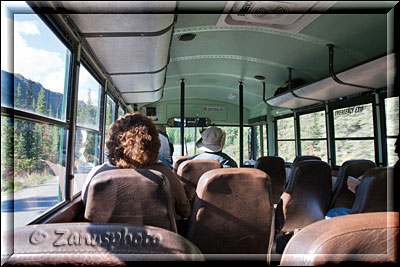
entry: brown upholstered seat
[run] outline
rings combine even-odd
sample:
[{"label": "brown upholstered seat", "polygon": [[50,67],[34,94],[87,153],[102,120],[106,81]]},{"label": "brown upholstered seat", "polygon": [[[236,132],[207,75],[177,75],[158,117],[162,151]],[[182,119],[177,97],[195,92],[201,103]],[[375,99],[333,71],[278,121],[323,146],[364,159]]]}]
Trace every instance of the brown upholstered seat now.
[{"label": "brown upholstered seat", "polygon": [[31,225],[18,228],[3,236],[6,246],[11,248],[9,255],[2,255],[2,265],[5,260],[8,265],[25,265],[34,266],[67,264],[72,265],[108,266],[125,265],[130,262],[156,260],[182,260],[189,261],[205,259],[198,248],[192,243],[183,237],[173,232],[156,227],[124,224],[70,223]]},{"label": "brown upholstered seat", "polygon": [[84,218],[92,222],[105,223],[126,223],[142,225],[150,225],[162,228],[176,232],[177,231],[174,213],[173,200],[168,179],[160,172],[154,170],[144,169],[116,169],[99,173],[93,179],[89,185],[88,190]]},{"label": "brown upholstered seat", "polygon": [[267,156],[258,158],[255,164],[254,168],[259,169],[267,173],[271,179],[272,189],[272,198],[273,204],[278,204],[280,197],[284,190],[285,186],[286,171],[285,170],[285,164],[284,160],[280,157],[272,156]]},{"label": "brown upholstered seat", "polygon": [[399,221],[399,212],[376,212],[372,213],[355,214],[336,217],[326,220],[319,221],[306,227],[293,236],[287,245],[282,255],[280,264],[283,266],[298,266],[303,265],[313,266],[331,264],[338,264],[344,262],[356,262],[373,264],[386,263],[398,263]]},{"label": "brown upholstered seat", "polygon": [[176,174],[179,167],[180,164],[185,161],[194,156],[179,156],[181,157],[177,157],[175,161],[173,163],[173,170]]},{"label": "brown upholstered seat", "polygon": [[271,197],[271,181],[266,173],[254,168],[223,168],[212,170],[202,175],[198,184],[191,217],[189,223],[187,238],[197,245],[204,254],[266,254],[261,256],[266,257],[274,230],[272,225],[273,213],[273,209]]},{"label": "brown upholstered seat", "polygon": [[275,227],[283,232],[291,232],[296,229],[300,229],[316,221],[324,219],[328,209],[331,196],[332,181],[331,176],[331,168],[327,163],[319,160],[306,160],[297,163],[290,175],[288,186],[283,193],[276,209],[276,223]]},{"label": "brown upholstered seat", "polygon": [[[381,167],[379,168],[374,168],[367,170],[364,174],[360,184],[358,185],[355,198],[355,201],[351,210],[349,214],[372,212],[377,212],[390,211],[394,209],[390,204],[389,207],[387,202],[388,196],[388,183],[388,179],[392,179],[394,172],[394,168]],[[389,194],[391,196],[393,192]]]},{"label": "brown upholstered seat", "polygon": [[177,175],[184,184],[185,193],[190,203],[193,204],[195,194],[197,185],[200,178],[203,174],[210,170],[221,168],[221,163],[216,160],[204,160],[201,159],[197,160],[187,160],[181,163],[177,171]]},{"label": "brown upholstered seat", "polygon": [[362,175],[363,175],[366,170],[376,167],[375,163],[369,160],[349,160],[344,162],[340,168],[337,179],[332,191],[332,197],[329,209],[335,208],[342,207],[351,209],[354,203],[355,198],[355,194],[348,189],[347,184],[347,180],[348,176],[353,176],[351,177],[357,178]]}]

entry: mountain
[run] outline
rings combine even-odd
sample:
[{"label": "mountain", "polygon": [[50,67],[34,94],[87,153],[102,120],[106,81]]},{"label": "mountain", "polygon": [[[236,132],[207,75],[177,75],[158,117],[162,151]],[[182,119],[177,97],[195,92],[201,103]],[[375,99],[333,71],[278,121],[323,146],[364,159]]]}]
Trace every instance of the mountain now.
[{"label": "mountain", "polygon": [[29,83],[31,83],[33,91],[33,97],[36,104],[37,102],[39,93],[42,87],[44,88],[45,96],[46,109],[49,110],[51,105],[52,112],[51,117],[56,117],[56,112],[60,113],[62,109],[63,98],[63,94],[51,91],[43,87],[40,83],[30,80],[19,74],[13,74],[3,70],[1,70],[1,105],[3,106],[14,107],[14,103],[16,102],[17,88],[19,84],[21,87],[21,102],[24,103],[26,102],[26,93]]}]

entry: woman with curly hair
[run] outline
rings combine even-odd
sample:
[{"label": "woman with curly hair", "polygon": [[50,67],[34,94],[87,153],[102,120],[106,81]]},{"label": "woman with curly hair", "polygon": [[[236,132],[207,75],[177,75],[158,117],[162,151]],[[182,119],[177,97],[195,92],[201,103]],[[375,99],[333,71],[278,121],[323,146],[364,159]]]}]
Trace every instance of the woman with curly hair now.
[{"label": "woman with curly hair", "polygon": [[167,178],[170,184],[173,197],[176,214],[176,219],[185,218],[190,216],[191,208],[183,187],[177,176],[163,163],[158,160],[158,155],[160,146],[160,142],[157,129],[151,120],[137,112],[133,113],[128,113],[118,119],[110,126],[109,135],[109,139],[106,145],[109,163],[105,163],[92,169],[88,175],[82,189],[82,201],[86,205],[87,192],[88,186],[92,179],[99,173],[113,169],[123,168],[131,168],[135,169],[142,168],[152,169],[163,173]]}]

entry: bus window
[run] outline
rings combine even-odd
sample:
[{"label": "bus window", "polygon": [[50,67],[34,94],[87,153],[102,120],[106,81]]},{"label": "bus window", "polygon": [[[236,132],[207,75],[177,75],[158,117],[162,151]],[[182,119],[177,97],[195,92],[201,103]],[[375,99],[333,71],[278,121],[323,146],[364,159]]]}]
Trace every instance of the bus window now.
[{"label": "bus window", "polygon": [[294,117],[288,117],[290,118],[279,119],[276,121],[277,129],[277,137],[278,151],[278,155],[283,158],[286,162],[292,162],[296,155],[295,144],[294,120]]},{"label": "bus window", "polygon": [[327,152],[327,141],[326,132],[325,115],[325,111],[316,112],[302,115],[300,115],[300,131],[301,153],[303,155],[312,155],[320,157],[323,160],[327,162],[328,161]]},{"label": "bus window", "polygon": [[14,108],[48,117],[65,121],[65,117],[67,95],[66,94],[69,60],[71,53],[62,43],[35,14],[14,14],[14,71],[16,74],[14,77]]},{"label": "bus window", "polygon": [[74,166],[75,164],[74,177],[74,194],[80,192],[87,175],[91,169],[99,164],[100,146],[100,136],[99,134],[84,130],[78,130],[78,128],[76,132],[75,143],[75,159]]},{"label": "bus window", "polygon": [[106,146],[106,142],[108,141],[109,137],[109,130],[112,123],[114,123],[115,119],[115,113],[116,105],[114,101],[107,95],[106,114],[105,121],[105,132],[104,153],[105,157],[104,158],[104,162],[108,162]]},{"label": "bus window", "polygon": [[100,111],[101,91],[102,87],[83,65],[81,65],[79,74],[78,95],[77,126],[75,138],[75,155],[74,194],[80,192],[87,174],[89,173],[91,169],[99,164],[100,152]]},{"label": "bus window", "polygon": [[374,129],[373,122],[372,103],[354,106],[333,110],[334,118],[334,127],[336,159],[336,165],[341,166],[345,161],[353,159],[367,159],[375,162],[374,139]]},{"label": "bus window", "polygon": [[[5,207],[10,213],[14,208],[14,227],[25,225],[45,211],[59,202],[65,199],[64,189],[65,183],[65,173],[66,143],[64,140],[68,132],[61,127],[18,119],[14,119],[14,128],[19,130],[14,132],[14,141],[13,156],[9,154],[12,150],[10,146],[3,143],[8,141],[2,137],[2,193],[13,193],[14,203],[15,206]],[[5,133],[12,129],[12,123],[10,119],[2,117],[2,134],[5,128]],[[12,157],[15,165],[10,167],[10,159],[12,163]],[[3,150],[3,145],[10,150],[7,152]],[[3,214],[3,205],[2,207],[2,216]],[[3,164],[5,160],[7,164]]]},{"label": "bus window", "polygon": [[96,130],[99,130],[100,106],[101,86],[82,64],[80,68],[78,91],[78,100],[77,121],[77,125],[80,126]]},{"label": "bus window", "polygon": [[119,106],[118,109],[118,118],[124,115],[125,113],[125,112],[121,106]]},{"label": "bus window", "polygon": [[388,166],[393,166],[397,162],[398,158],[397,154],[395,152],[395,144],[397,136],[399,133],[399,97],[394,97],[390,98],[385,98],[385,112],[386,122],[387,148],[388,162]]},{"label": "bus window", "polygon": [[261,157],[262,152],[261,149],[261,144],[262,140],[260,136],[261,136],[260,133],[262,126],[263,125],[258,125],[253,128],[255,129],[254,136],[254,140],[255,144],[254,146],[255,152],[254,150],[255,156],[255,160]]},{"label": "bus window", "polygon": [[[8,32],[9,36],[13,36],[13,71],[2,65],[1,75],[2,79],[1,157],[2,222],[7,220],[2,216],[13,216],[14,225],[6,225],[6,229],[25,225],[44,213],[65,199],[66,150],[68,133],[66,119],[66,100],[68,99],[67,90],[71,52],[41,20],[36,14],[14,14],[13,34]],[[3,107],[18,109],[19,116],[12,119],[13,113],[3,117]],[[2,83],[10,81],[9,87],[13,92],[14,98],[3,98],[3,92],[9,89]]]},{"label": "bus window", "polygon": [[261,156],[268,156],[268,140],[267,133],[268,129],[267,125],[262,125],[263,129],[262,141],[263,143],[263,155]]}]

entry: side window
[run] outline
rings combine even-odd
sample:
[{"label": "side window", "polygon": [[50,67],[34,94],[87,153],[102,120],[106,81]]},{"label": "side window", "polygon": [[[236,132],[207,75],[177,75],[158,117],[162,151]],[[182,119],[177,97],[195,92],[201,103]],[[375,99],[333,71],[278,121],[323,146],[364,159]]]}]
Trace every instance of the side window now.
[{"label": "side window", "polygon": [[[19,118],[13,118],[13,114],[2,113],[1,120],[1,180],[2,202],[2,215],[14,216],[14,225],[5,228],[17,227],[25,225],[65,199],[66,148],[68,133],[68,126],[66,118],[67,81],[71,52],[41,20],[36,14],[14,14],[14,34],[8,32],[8,36],[14,36],[13,44],[14,56],[14,70],[1,69],[2,91],[1,107],[19,110]],[[3,93],[10,94],[14,89],[14,99],[9,97],[3,98]],[[7,84],[3,89],[3,82]]]},{"label": "side window", "polygon": [[104,140],[105,138],[104,147],[104,162],[108,162],[107,154],[106,143],[109,139],[109,130],[112,123],[114,123],[115,119],[116,105],[114,101],[107,95],[106,98],[106,107],[105,126],[105,133]]},{"label": "side window", "polygon": [[385,110],[386,124],[387,146],[388,162],[388,166],[393,166],[397,162],[398,158],[397,154],[395,152],[395,144],[397,136],[399,133],[399,97],[394,97],[390,98],[385,98]]},{"label": "side window", "polygon": [[325,115],[325,111],[318,112],[312,113],[298,116],[300,117],[300,131],[301,153],[303,155],[313,155],[318,156],[324,161],[328,162],[327,149],[327,139],[326,130]]},{"label": "side window", "polygon": [[263,149],[263,156],[268,156],[268,138],[267,140],[268,136],[268,125],[262,125],[263,133],[262,137],[263,147],[264,151]]},{"label": "side window", "polygon": [[262,125],[258,125],[254,127],[255,131],[254,133],[254,137],[255,145],[254,144],[255,152],[255,159],[253,160],[257,160],[260,156],[261,158],[262,153],[261,148],[261,143],[262,141],[260,132],[262,127]]},{"label": "side window", "polygon": [[125,113],[125,112],[121,106],[119,106],[118,109],[118,118],[123,116]]},{"label": "side window", "polygon": [[279,119],[276,121],[277,133],[278,155],[283,158],[286,162],[292,162],[294,159],[296,155],[295,140],[294,121],[294,117],[288,117],[290,118]]},{"label": "side window", "polygon": [[73,193],[77,193],[81,190],[87,175],[91,169],[99,164],[100,150],[100,106],[102,86],[99,83],[82,64],[80,68],[78,90],[77,124],[75,139],[75,171],[74,169],[75,176]]},{"label": "side window", "polygon": [[374,132],[372,108],[372,103],[360,105],[333,110],[334,120],[334,136],[336,156],[336,165],[341,166],[346,160],[357,159],[366,159],[375,161],[374,140]]}]

